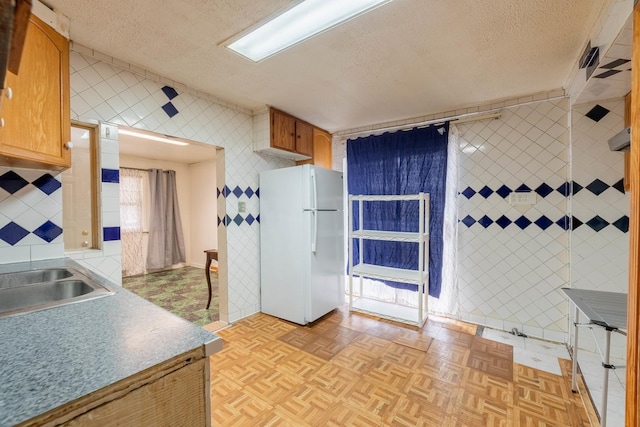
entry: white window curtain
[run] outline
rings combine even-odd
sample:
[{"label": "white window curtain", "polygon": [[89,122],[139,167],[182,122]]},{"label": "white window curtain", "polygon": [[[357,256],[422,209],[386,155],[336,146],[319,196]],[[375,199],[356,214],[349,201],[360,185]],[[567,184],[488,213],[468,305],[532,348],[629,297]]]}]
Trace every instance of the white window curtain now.
[{"label": "white window curtain", "polygon": [[143,213],[142,209],[143,191],[143,176],[146,175],[143,171],[125,168],[120,168],[120,208],[121,230],[122,258],[122,273],[124,277],[145,274],[145,265],[143,253]]}]

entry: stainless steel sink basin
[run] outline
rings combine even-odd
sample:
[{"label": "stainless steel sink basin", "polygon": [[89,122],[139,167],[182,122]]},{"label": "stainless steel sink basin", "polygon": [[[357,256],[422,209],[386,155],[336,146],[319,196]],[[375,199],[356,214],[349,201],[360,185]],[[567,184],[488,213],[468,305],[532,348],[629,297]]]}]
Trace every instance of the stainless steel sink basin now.
[{"label": "stainless steel sink basin", "polygon": [[61,268],[24,271],[13,273],[0,274],[0,317],[39,310],[52,307],[83,301],[113,294],[111,291],[90,278],[71,269]]},{"label": "stainless steel sink basin", "polygon": [[23,271],[14,273],[10,273],[0,274],[0,289],[5,288],[9,288],[17,286],[53,281],[67,278],[73,275],[68,269],[60,268],[53,268],[51,269],[47,269]]}]

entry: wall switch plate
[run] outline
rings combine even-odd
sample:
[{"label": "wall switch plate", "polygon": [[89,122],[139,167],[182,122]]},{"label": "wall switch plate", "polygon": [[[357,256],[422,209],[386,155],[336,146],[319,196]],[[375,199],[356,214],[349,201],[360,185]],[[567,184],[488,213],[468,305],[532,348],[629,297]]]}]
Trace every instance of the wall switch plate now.
[{"label": "wall switch plate", "polygon": [[246,202],[238,202],[238,211],[239,213],[243,213],[246,212]]},{"label": "wall switch plate", "polygon": [[532,205],[536,204],[537,200],[535,192],[513,192],[509,194],[509,204],[513,206],[520,205]]}]

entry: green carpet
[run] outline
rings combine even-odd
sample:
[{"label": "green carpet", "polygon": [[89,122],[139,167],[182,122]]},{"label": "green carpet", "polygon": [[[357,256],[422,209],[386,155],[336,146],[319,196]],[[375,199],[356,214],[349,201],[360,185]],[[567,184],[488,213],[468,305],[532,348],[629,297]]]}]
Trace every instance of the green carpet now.
[{"label": "green carpet", "polygon": [[219,320],[218,291],[218,278],[216,272],[211,272],[212,296],[211,304],[209,310],[205,309],[208,297],[207,286],[204,269],[189,267],[153,273],[145,275],[123,278],[123,287],[128,290],[153,303],[185,319],[201,326]]}]

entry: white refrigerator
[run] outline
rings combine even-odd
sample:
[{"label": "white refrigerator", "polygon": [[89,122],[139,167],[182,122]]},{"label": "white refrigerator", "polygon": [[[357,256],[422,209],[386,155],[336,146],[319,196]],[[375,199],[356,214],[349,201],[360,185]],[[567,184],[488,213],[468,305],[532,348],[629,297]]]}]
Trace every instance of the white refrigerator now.
[{"label": "white refrigerator", "polygon": [[344,243],[343,216],[343,173],[309,165],[292,167],[260,172],[260,231],[261,275],[261,312],[303,325],[312,322],[344,303],[344,288],[343,279],[345,271],[343,248]]}]

